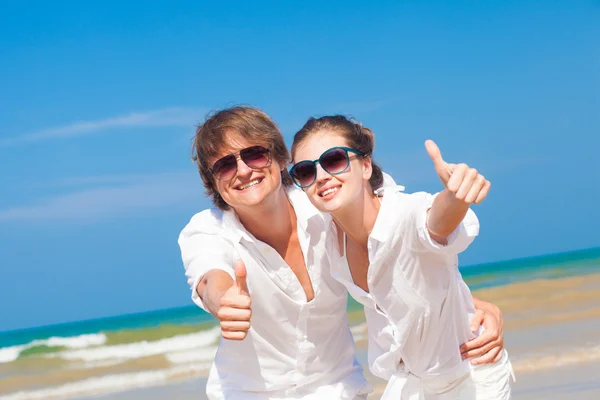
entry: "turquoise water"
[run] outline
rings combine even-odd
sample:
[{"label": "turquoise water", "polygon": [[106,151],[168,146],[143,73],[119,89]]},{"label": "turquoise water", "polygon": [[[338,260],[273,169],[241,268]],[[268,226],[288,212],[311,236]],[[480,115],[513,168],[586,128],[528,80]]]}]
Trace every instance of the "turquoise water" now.
[{"label": "turquoise water", "polygon": [[[106,333],[128,330],[151,329],[166,325],[181,326],[194,326],[214,321],[211,316],[194,305],[184,307],[134,314],[68,323],[14,331],[0,332],[0,348],[26,344],[52,337],[73,337],[101,332]],[[493,286],[504,285],[514,282],[545,278],[558,278],[566,276],[587,274],[600,272],[600,247],[578,251],[464,267],[460,269],[464,279],[472,290]],[[348,310],[355,310],[361,308],[359,304],[350,299],[348,305]],[[140,337],[132,337],[130,341],[141,340]]]},{"label": "turquoise water", "polygon": [[59,324],[19,330],[0,332],[0,348],[29,343],[35,340],[46,339],[52,337],[71,337],[102,332],[113,332],[117,331],[158,327],[162,325],[197,325],[212,320],[212,316],[194,305],[183,307],[110,317]]}]

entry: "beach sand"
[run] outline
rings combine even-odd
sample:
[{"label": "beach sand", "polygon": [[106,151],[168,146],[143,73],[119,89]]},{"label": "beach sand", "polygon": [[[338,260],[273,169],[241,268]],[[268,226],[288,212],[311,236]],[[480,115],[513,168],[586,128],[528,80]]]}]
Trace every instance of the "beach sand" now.
[{"label": "beach sand", "polygon": [[[600,317],[600,274],[549,280],[538,280],[518,283],[476,291],[474,295],[484,300],[494,302],[503,310],[506,345],[515,370],[516,380],[513,386],[513,400],[561,400],[600,400]],[[205,379],[194,379],[160,388],[151,388],[102,397],[106,398],[158,400],[166,398],[206,400],[204,391]],[[360,339],[357,343],[358,358],[365,369],[365,373],[375,390],[368,400],[378,400],[385,387],[384,381],[371,375],[366,364],[366,342]]]},{"label": "beach sand", "polygon": [[[474,291],[475,296],[498,305],[503,310],[505,342],[516,376],[513,392],[513,399],[566,399],[573,400],[600,399],[600,273],[554,279],[541,279],[515,283]],[[50,397],[54,399],[74,398],[90,400],[99,399],[157,400],[162,399],[199,400],[206,399],[205,389],[207,372],[214,354],[214,341],[219,335],[218,329],[213,331],[205,329],[197,333],[186,332],[173,338],[143,343],[136,335],[133,343],[124,342],[121,352],[143,352],[145,356],[113,364],[112,358],[94,360],[111,354],[115,347],[87,347],[80,352],[91,358],[90,362],[70,361],[60,357],[23,357],[14,362],[0,365],[0,398],[13,400],[49,398],[47,394],[35,394],[36,390],[48,387],[61,393]],[[361,309],[348,312],[356,343],[357,357],[375,391],[368,399],[379,399],[385,387],[385,382],[369,373],[367,365],[366,325],[363,313]],[[162,335],[164,328],[151,329],[150,333]],[[89,396],[100,391],[92,388],[101,388],[105,394]],[[145,331],[132,331],[127,334],[142,335]],[[72,383],[79,385],[74,391],[67,387]],[[190,350],[176,351],[183,344]],[[108,388],[105,383],[107,379],[114,379]]]}]

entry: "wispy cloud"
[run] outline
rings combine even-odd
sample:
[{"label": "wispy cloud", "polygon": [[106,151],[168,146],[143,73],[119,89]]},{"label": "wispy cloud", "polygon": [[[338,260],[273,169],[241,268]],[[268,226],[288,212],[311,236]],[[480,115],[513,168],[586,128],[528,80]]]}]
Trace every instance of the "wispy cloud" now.
[{"label": "wispy cloud", "polygon": [[208,110],[204,108],[180,107],[170,107],[162,109],[143,112],[133,112],[125,115],[90,121],[77,121],[64,126],[51,128],[38,131],[11,138],[0,140],[0,147],[4,147],[46,140],[53,140],[88,135],[120,128],[147,127],[182,126],[190,127],[201,121]]},{"label": "wispy cloud", "polygon": [[191,172],[177,172],[149,175],[130,175],[119,178],[115,176],[80,178],[75,178],[69,183],[74,184],[105,184],[104,186],[81,189],[49,198],[41,199],[34,204],[11,207],[0,211],[0,222],[17,221],[43,222],[49,220],[60,220],[64,222],[80,222],[87,223],[114,216],[138,214],[152,212],[165,208],[200,202],[203,197],[202,183],[198,175]]}]

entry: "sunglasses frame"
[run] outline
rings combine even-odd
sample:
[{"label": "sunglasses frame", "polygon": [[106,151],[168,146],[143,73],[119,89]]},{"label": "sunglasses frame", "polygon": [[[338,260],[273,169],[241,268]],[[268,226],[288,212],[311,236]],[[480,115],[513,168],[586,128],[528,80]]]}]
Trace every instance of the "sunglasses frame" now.
[{"label": "sunglasses frame", "polygon": [[[317,163],[321,164],[324,171],[331,175],[338,175],[346,171],[350,165],[350,152],[358,155],[362,157],[366,156],[366,154],[352,148],[347,147],[343,146],[335,146],[331,148],[326,150],[325,150],[317,160],[303,160],[296,163],[290,168],[289,173],[293,180],[294,184],[302,189],[305,189],[311,186],[316,182],[317,176]],[[321,161],[324,155],[334,149],[341,149],[345,151],[346,159],[347,163],[343,170],[336,172],[331,172],[324,167]],[[300,163],[312,163],[315,171],[313,181],[309,184],[304,186],[299,183],[296,179],[293,174],[294,170]]]},{"label": "sunglasses frame", "polygon": [[[213,164],[213,167],[208,169],[208,170],[215,179],[222,182],[226,182],[230,181],[236,177],[238,170],[238,161],[241,159],[250,169],[257,170],[271,166],[272,158],[272,152],[270,147],[266,147],[261,145],[253,145],[240,150],[234,153],[231,153],[220,158]],[[257,147],[265,149],[268,160],[264,166],[258,167],[252,167],[242,158],[241,153],[246,150]],[[214,169],[215,165],[220,161],[231,156],[235,156],[235,172],[230,179],[221,179],[215,174]]]}]

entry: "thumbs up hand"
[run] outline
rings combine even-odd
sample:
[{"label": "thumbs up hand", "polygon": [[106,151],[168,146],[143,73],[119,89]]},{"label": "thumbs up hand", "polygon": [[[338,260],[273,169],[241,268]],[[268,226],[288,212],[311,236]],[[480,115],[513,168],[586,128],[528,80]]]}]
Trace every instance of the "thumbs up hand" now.
[{"label": "thumbs up hand", "polygon": [[246,267],[241,259],[234,263],[235,280],[233,284],[220,299],[219,308],[216,316],[219,320],[223,338],[231,340],[244,340],[250,327],[251,309],[251,301],[246,281],[247,275]]},{"label": "thumbs up hand", "polygon": [[443,160],[441,153],[437,145],[431,140],[426,140],[425,146],[428,153],[433,162],[434,167],[444,186],[449,192],[453,193],[456,199],[467,204],[477,204],[484,200],[488,193],[491,185],[476,169],[472,168],[465,164],[450,164]]}]

